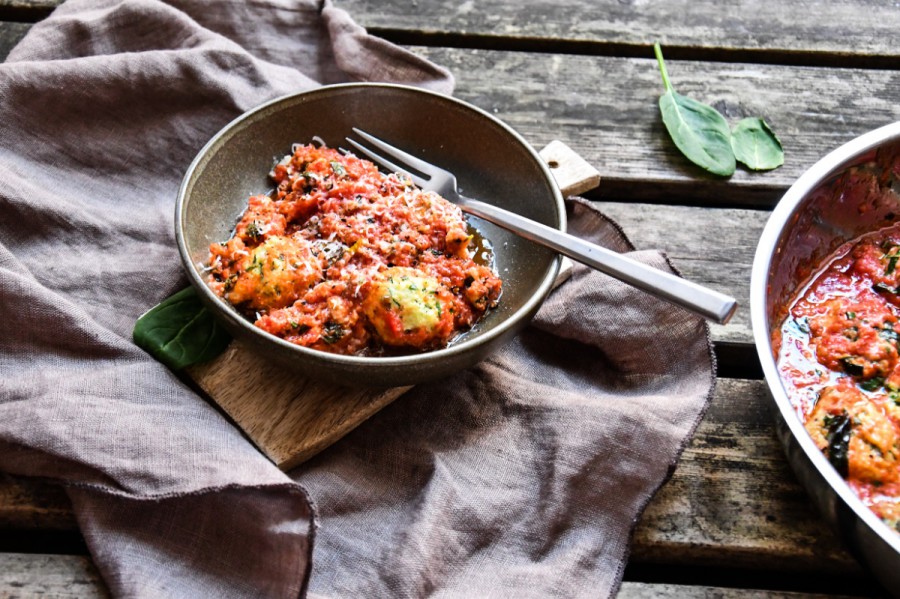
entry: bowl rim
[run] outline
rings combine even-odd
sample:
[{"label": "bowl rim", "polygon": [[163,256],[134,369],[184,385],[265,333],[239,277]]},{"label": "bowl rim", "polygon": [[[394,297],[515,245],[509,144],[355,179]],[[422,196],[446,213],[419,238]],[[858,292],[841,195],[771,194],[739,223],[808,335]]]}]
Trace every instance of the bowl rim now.
[{"label": "bowl rim", "polygon": [[213,293],[199,274],[189,254],[184,232],[185,217],[184,211],[195,174],[216,147],[249,121],[279,105],[293,103],[312,96],[340,93],[348,90],[372,88],[392,89],[405,93],[420,94],[442,102],[447,102],[464,111],[472,112],[485,119],[508,135],[527,152],[539,168],[551,191],[557,220],[556,227],[562,231],[566,231],[567,221],[565,204],[560,190],[547,164],[527,141],[511,127],[486,111],[462,100],[440,93],[414,86],[390,83],[354,82],[325,85],[308,90],[279,96],[246,111],[221,128],[199,151],[185,172],[178,190],[175,207],[175,238],[182,264],[193,287],[202,295],[206,302],[224,308],[221,313],[261,342],[273,343],[284,350],[307,356],[314,361],[327,360],[336,365],[350,367],[388,367],[421,366],[423,362],[438,361],[452,357],[500,337],[537,309],[551,291],[560,269],[561,258],[558,253],[550,264],[536,291],[517,309],[495,326],[476,337],[461,340],[446,347],[419,353],[396,356],[361,356],[328,353],[291,343],[254,326],[251,322],[227,310],[231,305]]},{"label": "bowl rim", "polygon": [[855,162],[862,156],[889,140],[900,140],[900,120],[861,135],[830,152],[803,173],[787,191],[778,203],[769,218],[759,239],[751,271],[750,298],[751,320],[754,342],[762,367],[765,380],[784,422],[808,459],[837,495],[869,528],[896,551],[900,554],[900,535],[881,520],[854,492],[828,461],[807,432],[791,403],[777,369],[770,337],[771,326],[767,312],[767,284],[773,257],[785,228],[799,208],[802,200],[821,184]]}]

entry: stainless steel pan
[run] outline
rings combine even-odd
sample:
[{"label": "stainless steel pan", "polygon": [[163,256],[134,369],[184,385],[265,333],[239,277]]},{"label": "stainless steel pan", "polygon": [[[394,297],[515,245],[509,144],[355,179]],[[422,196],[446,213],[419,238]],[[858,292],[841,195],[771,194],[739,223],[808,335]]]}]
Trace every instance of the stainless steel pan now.
[{"label": "stainless steel pan", "polygon": [[[857,138],[827,155],[805,172],[787,192],[774,210],[760,238],[752,270],[750,303],[754,339],[772,397],[777,431],[791,465],[819,509],[832,524],[851,550],[893,594],[900,594],[900,534],[890,529],[861,502],[813,443],[791,405],[778,374],[771,341],[771,331],[779,326],[785,307],[811,274],[810,270],[846,241],[894,223],[900,218],[900,198],[895,190],[900,190],[900,121]],[[880,183],[872,185],[873,174]]]}]

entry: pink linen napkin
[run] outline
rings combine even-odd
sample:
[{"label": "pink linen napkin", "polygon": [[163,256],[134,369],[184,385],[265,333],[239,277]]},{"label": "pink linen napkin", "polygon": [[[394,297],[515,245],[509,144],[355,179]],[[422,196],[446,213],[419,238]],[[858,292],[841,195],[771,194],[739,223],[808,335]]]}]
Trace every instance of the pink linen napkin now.
[{"label": "pink linen napkin", "polygon": [[[180,179],[194,155],[217,130],[240,113],[274,97],[328,83],[364,80],[404,82],[450,93],[453,78],[444,70],[366,33],[327,0],[176,1],[138,0],[70,0],[31,30],[0,67],[0,425],[0,469],[11,474],[49,478],[65,484],[92,557],[115,596],[208,597],[385,596],[563,596],[615,594],[620,582],[633,522],[668,474],[709,401],[715,370],[703,322],[584,267],[544,305],[533,327],[484,363],[447,381],[414,389],[331,449],[287,476],[279,471],[212,407],[130,341],[133,321],[148,308],[185,285],[173,237],[174,200]],[[572,201],[571,230],[621,251],[633,250],[619,230],[583,201]],[[657,252],[636,252],[635,257],[669,269]]]}]

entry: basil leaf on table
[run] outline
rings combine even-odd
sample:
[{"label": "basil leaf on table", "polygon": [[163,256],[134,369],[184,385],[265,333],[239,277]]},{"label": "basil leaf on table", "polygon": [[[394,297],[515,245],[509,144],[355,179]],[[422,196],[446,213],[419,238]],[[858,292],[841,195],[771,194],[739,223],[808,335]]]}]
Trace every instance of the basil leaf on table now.
[{"label": "basil leaf on table", "polygon": [[230,336],[216,320],[213,315],[203,304],[193,287],[189,287],[171,296],[150,310],[138,319],[133,330],[133,339],[136,344],[171,369],[176,371],[191,365],[209,360],[222,353],[231,340]]},{"label": "basil leaf on table", "polygon": [[725,118],[713,107],[676,93],[669,79],[659,43],[655,43],[654,49],[666,91],[659,99],[659,105],[663,121],[674,143],[689,160],[708,171],[721,176],[731,176],[737,167],[731,143],[731,131]]},{"label": "basil leaf on table", "polygon": [[784,162],[783,148],[778,138],[763,119],[755,117],[748,117],[738,122],[732,132],[731,142],[734,154],[737,160],[753,170],[770,170],[781,166]]}]

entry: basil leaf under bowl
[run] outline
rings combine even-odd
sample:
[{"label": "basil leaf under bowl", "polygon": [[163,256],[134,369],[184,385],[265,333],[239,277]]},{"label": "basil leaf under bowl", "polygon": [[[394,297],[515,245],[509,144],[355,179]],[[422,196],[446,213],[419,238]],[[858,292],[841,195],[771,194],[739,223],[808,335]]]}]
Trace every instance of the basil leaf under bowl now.
[{"label": "basil leaf under bowl", "polygon": [[222,353],[231,340],[230,336],[201,302],[193,287],[189,287],[171,296],[150,310],[138,319],[133,330],[133,339],[136,344],[171,369],[176,371],[197,363],[208,361]]},{"label": "basil leaf under bowl", "polygon": [[713,174],[727,177],[734,173],[736,166],[735,158],[731,143],[731,132],[726,120],[715,108],[675,92],[668,76],[660,45],[656,43],[654,49],[666,91],[659,99],[659,106],[664,124],[671,138],[680,151],[690,160]]},{"label": "basil leaf under bowl", "polygon": [[734,154],[737,160],[753,170],[770,170],[781,166],[784,162],[784,155],[781,142],[763,119],[755,117],[749,117],[743,119],[736,124],[732,132],[731,142]]}]

